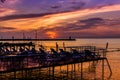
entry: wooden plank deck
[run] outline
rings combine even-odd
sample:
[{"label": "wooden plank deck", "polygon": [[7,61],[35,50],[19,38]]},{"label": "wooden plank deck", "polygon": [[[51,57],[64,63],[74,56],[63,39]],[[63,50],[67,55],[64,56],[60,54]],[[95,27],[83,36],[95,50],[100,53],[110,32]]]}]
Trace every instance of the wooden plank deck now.
[{"label": "wooden plank deck", "polygon": [[[106,57],[99,57],[101,58],[89,59],[78,59],[77,61],[75,60],[69,62],[63,61],[59,63],[56,64],[56,62],[54,63],[53,61],[52,64],[42,65],[30,67],[26,66],[28,67],[26,67],[15,69],[11,69],[0,71],[0,74],[6,73],[19,71],[26,70],[30,70],[39,68],[43,68],[54,67],[66,65],[73,64],[86,62],[95,61],[107,59]],[[6,57],[6,59],[9,58],[9,59],[14,57]],[[16,57],[19,58],[20,58],[20,56]],[[28,64],[29,64],[29,62],[25,63]],[[23,57],[22,55],[21,57]],[[23,65],[22,63],[21,65]],[[1,64],[0,66],[1,68]],[[31,57],[32,57],[32,56],[31,55]],[[0,60],[1,60],[1,59],[0,58]],[[39,64],[39,63],[38,62],[38,64]],[[20,65],[19,64],[19,66],[20,66]]]}]

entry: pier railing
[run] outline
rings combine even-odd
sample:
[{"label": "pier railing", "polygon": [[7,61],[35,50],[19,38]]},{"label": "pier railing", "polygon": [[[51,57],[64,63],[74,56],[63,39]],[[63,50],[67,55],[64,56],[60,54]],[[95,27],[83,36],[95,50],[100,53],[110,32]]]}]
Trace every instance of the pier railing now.
[{"label": "pier railing", "polygon": [[[75,46],[77,47],[65,47],[66,51],[67,49],[68,48],[71,50],[69,51],[71,52],[67,53],[67,56],[63,58],[63,57],[59,55],[55,56],[52,55],[54,54],[47,53],[47,55],[45,56],[43,56],[43,54],[38,53],[34,54],[16,55],[4,55],[0,56],[0,73],[9,72],[20,70],[35,68],[39,68],[37,67],[41,68],[53,66],[57,66],[62,65],[75,63],[96,60],[101,60],[106,58],[106,53],[105,49],[101,49],[97,48],[94,46]],[[74,49],[78,51],[78,53],[74,52],[71,51]],[[87,54],[86,54],[88,50],[89,51],[92,52]],[[42,57],[46,57],[44,58]]]},{"label": "pier railing", "polygon": [[99,57],[106,58],[106,52],[107,52],[106,48],[101,48],[94,46],[68,46],[63,48],[65,49],[63,50],[70,51],[71,51],[75,49],[76,50],[80,53],[81,53],[85,54],[85,50],[88,50],[93,53],[97,56]]}]

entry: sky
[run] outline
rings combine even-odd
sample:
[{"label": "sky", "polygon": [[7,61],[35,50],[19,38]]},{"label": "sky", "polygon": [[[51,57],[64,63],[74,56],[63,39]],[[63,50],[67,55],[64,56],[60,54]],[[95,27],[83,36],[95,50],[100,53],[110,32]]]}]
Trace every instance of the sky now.
[{"label": "sky", "polygon": [[11,37],[18,38],[36,38],[36,34],[37,36],[37,38],[69,38],[70,36],[73,38],[120,38],[120,0],[6,0],[4,3],[0,2],[0,39],[3,38],[13,38]]}]

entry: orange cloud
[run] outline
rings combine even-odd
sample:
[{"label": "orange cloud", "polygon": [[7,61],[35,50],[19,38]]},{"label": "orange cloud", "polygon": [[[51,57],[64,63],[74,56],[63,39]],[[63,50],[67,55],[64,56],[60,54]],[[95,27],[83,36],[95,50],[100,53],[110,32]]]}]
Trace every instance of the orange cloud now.
[{"label": "orange cloud", "polygon": [[46,31],[46,36],[47,34],[49,38],[53,38],[52,39],[57,37],[57,33],[52,31],[48,31],[47,33]]},{"label": "orange cloud", "polygon": [[[120,5],[113,5],[111,6],[107,6],[99,8],[88,9],[84,9],[71,12],[68,12],[56,14],[47,15],[42,17],[29,18],[17,19],[11,20],[1,21],[0,24],[3,26],[7,27],[9,26],[17,29],[18,30],[24,30],[37,29],[41,27],[48,28],[53,28],[57,26],[64,26],[68,23],[73,23],[73,19],[75,21],[82,19],[82,17],[92,14],[111,11],[116,11],[120,10]],[[14,11],[11,12],[12,14]],[[6,12],[7,15],[8,12]],[[10,11],[9,13],[10,15]]]}]

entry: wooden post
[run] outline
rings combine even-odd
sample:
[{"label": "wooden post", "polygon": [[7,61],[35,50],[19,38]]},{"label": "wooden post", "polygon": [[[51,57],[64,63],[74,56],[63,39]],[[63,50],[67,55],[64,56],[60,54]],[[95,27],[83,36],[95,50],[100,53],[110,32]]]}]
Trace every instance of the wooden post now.
[{"label": "wooden post", "polygon": [[112,74],[112,70],[109,63],[108,59],[106,57],[106,61],[110,72],[110,74],[108,78],[109,80],[111,78]]},{"label": "wooden post", "polygon": [[53,63],[52,70],[52,80],[54,80],[54,70],[55,68]]},{"label": "wooden post", "polygon": [[106,50],[105,48],[103,55],[104,53],[104,57],[106,57],[106,53],[108,48],[108,44],[109,45],[107,41],[106,46]]},{"label": "wooden post", "polygon": [[62,66],[60,64],[60,79],[62,79],[62,73],[61,75],[62,70]]},{"label": "wooden post", "polygon": [[104,58],[102,61],[102,80],[104,80]]},{"label": "wooden post", "polygon": [[65,44],[63,41],[63,47],[64,51],[66,51]]},{"label": "wooden post", "polygon": [[16,79],[16,71],[14,71],[14,79]]},{"label": "wooden post", "polygon": [[56,50],[58,53],[58,49],[59,47],[57,41],[56,43]]},{"label": "wooden post", "polygon": [[73,64],[71,64],[71,70],[72,68],[71,73],[71,80],[73,79]]},{"label": "wooden post", "polygon": [[109,43],[107,41],[106,46],[106,51],[108,48]]},{"label": "wooden post", "polygon": [[76,80],[76,64],[74,62],[74,79]]},{"label": "wooden post", "polygon": [[50,75],[51,67],[48,67],[49,73],[48,71],[49,78],[50,80]]},{"label": "wooden post", "polygon": [[83,63],[81,61],[81,80],[82,80],[83,76]]},{"label": "wooden post", "polygon": [[69,65],[67,63],[67,80],[68,80],[69,77],[68,76],[69,66],[68,68]]}]

